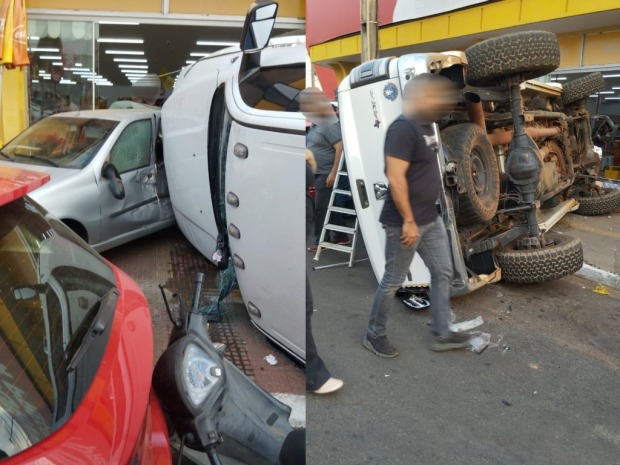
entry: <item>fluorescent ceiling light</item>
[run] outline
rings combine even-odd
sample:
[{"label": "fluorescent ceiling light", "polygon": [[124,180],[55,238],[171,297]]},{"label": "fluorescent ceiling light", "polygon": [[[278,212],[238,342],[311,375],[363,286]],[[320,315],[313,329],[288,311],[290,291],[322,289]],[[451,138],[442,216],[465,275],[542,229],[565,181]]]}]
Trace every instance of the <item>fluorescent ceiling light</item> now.
[{"label": "fluorescent ceiling light", "polygon": [[77,82],[69,80],[62,80],[58,83],[61,84],[72,85],[76,85],[77,83]]},{"label": "fluorescent ceiling light", "polygon": [[204,46],[230,46],[239,45],[239,41],[216,41],[202,40],[198,40],[195,45]]},{"label": "fluorescent ceiling light", "polygon": [[52,62],[52,66],[61,66],[64,64],[61,62]]},{"label": "fluorescent ceiling light", "polygon": [[553,80],[562,81],[567,80],[567,77],[562,77],[554,76],[550,78]]},{"label": "fluorescent ceiling light", "polygon": [[98,86],[113,86],[113,83],[109,82],[110,81],[107,81],[103,82],[95,82],[95,85]]},{"label": "fluorescent ceiling light", "polygon": [[42,55],[44,56],[40,56],[39,59],[44,60],[53,60],[55,61],[62,60],[62,58],[61,56],[51,55]]},{"label": "fluorescent ceiling light", "polygon": [[608,97],[606,98],[604,99],[606,100],[620,100],[620,97]]},{"label": "fluorescent ceiling light", "polygon": [[138,44],[143,44],[145,40],[141,39],[121,38],[99,38],[98,37],[97,42],[102,43],[117,43]]},{"label": "fluorescent ceiling light", "polygon": [[82,63],[75,63],[75,67],[81,67],[79,68],[83,67]]},{"label": "fluorescent ceiling light", "polygon": [[124,68],[143,69],[148,69],[148,65],[132,64],[119,64],[119,68],[123,69]]},{"label": "fluorescent ceiling light", "polygon": [[40,40],[40,37],[38,36],[28,36],[28,39],[30,40],[37,41],[35,40]]},{"label": "fluorescent ceiling light", "polygon": [[190,56],[197,57],[207,57],[211,55],[210,53],[202,52],[194,52],[190,53]]},{"label": "fluorescent ceiling light", "polygon": [[620,87],[612,87],[613,90],[620,90]]},{"label": "fluorescent ceiling light", "polygon": [[602,92],[598,92],[598,94],[613,94],[616,92],[612,91],[600,91]]},{"label": "fluorescent ceiling light", "polygon": [[598,95],[589,95],[590,98],[598,98]]},{"label": "fluorescent ceiling light", "polygon": [[111,24],[118,25],[137,25],[141,24],[139,22],[123,21],[115,21],[112,20],[108,21],[99,21],[99,24],[108,24],[113,25]]},{"label": "fluorescent ceiling light", "polygon": [[74,68],[65,68],[66,70],[74,72],[74,73],[78,72],[90,72],[90,69],[86,68],[76,67]]},{"label": "fluorescent ceiling light", "polygon": [[44,52],[59,53],[60,51],[60,49],[59,48],[49,47],[35,47],[31,48],[28,48],[28,51],[35,52]]},{"label": "fluorescent ceiling light", "polygon": [[139,63],[147,63],[147,61],[146,59],[134,58],[114,58],[114,62],[120,62]]},{"label": "fluorescent ceiling light", "polygon": [[31,82],[35,84],[41,82],[39,80],[33,79]]},{"label": "fluorescent ceiling light", "polygon": [[616,78],[620,77],[620,74],[609,74],[605,75],[604,73],[603,78]]},{"label": "fluorescent ceiling light", "polygon": [[136,70],[128,69],[124,69],[120,71],[125,74],[148,74],[148,70]]},{"label": "fluorescent ceiling light", "polygon": [[106,50],[106,54],[126,55],[144,55],[144,51],[132,51],[114,50]]},{"label": "fluorescent ceiling light", "polygon": [[186,64],[192,64],[196,63],[196,60],[186,60]]}]

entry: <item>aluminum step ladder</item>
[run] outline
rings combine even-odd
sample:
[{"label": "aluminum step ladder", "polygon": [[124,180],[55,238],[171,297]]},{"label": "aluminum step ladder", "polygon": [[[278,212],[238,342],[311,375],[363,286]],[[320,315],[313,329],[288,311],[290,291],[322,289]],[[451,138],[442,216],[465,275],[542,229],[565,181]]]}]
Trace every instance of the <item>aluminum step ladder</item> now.
[{"label": "aluminum step ladder", "polygon": [[[347,265],[349,267],[353,267],[354,262],[362,260],[355,260],[355,251],[358,237],[359,227],[359,221],[355,209],[340,207],[335,205],[336,195],[342,195],[352,197],[351,187],[349,182],[349,189],[339,189],[335,187],[332,190],[324,223],[319,240],[314,260],[319,261],[321,253],[325,249],[337,251],[345,253],[349,255],[349,260],[345,262],[315,267],[312,269],[317,270]],[[330,231],[345,233],[351,236],[351,245],[343,245],[335,244],[325,240]],[[354,227],[337,225],[330,222],[333,213],[346,214],[355,217]],[[341,177],[349,177],[344,165],[344,154],[340,160],[336,177],[334,182],[334,186],[339,186]]]}]

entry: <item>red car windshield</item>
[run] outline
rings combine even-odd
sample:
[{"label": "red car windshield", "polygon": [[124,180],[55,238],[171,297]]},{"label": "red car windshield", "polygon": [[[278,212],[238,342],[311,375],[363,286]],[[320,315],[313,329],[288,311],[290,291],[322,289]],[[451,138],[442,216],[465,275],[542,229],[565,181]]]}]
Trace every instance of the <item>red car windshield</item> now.
[{"label": "red car windshield", "polygon": [[83,348],[80,342],[103,301],[116,287],[114,271],[92,250],[58,220],[45,216],[45,212],[26,197],[0,207],[0,328],[0,458],[13,455],[35,444],[51,434],[70,418],[93,381],[109,338],[109,330]]}]

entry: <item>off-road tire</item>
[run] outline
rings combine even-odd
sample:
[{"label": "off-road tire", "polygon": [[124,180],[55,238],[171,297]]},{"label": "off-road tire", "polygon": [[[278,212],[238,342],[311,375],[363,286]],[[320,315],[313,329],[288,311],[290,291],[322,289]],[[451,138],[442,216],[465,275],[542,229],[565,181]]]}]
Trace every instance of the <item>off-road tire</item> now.
[{"label": "off-road tire", "polygon": [[442,141],[449,158],[457,163],[456,173],[458,185],[464,189],[463,193],[458,195],[457,225],[473,225],[488,222],[493,218],[497,210],[499,199],[499,189],[500,179],[496,156],[492,146],[486,134],[478,125],[471,123],[463,123],[444,129],[441,134]]},{"label": "off-road tire", "polygon": [[608,214],[620,208],[620,189],[608,189],[604,194],[596,196],[579,196],[575,197],[579,204],[579,208],[574,212],[581,215],[590,216],[603,215]]},{"label": "off-road tire", "polygon": [[466,77],[467,84],[480,87],[502,85],[502,81],[508,76],[519,75],[523,81],[548,74],[558,68],[560,64],[560,48],[557,38],[554,33],[543,31],[524,31],[491,38],[467,48],[465,52],[468,62]]},{"label": "off-road tire", "polygon": [[570,236],[550,232],[546,234],[546,240],[553,240],[555,244],[541,249],[523,250],[515,250],[516,242],[495,250],[495,257],[498,265],[501,269],[502,279],[507,282],[524,283],[540,283],[558,279],[574,273],[583,266],[583,253],[581,241]]},{"label": "off-road tire", "polygon": [[563,85],[562,102],[566,105],[588,98],[592,94],[603,90],[606,86],[603,76],[600,72],[596,72],[571,81]]}]

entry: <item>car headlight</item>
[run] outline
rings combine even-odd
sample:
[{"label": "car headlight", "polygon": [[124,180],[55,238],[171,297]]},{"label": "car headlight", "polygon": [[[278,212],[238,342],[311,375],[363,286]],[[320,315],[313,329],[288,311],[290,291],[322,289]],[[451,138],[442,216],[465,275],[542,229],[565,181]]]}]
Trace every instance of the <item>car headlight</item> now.
[{"label": "car headlight", "polygon": [[198,408],[204,401],[210,391],[222,376],[222,369],[215,361],[211,359],[207,353],[194,343],[190,343],[187,347],[182,362],[182,380],[189,400],[193,407]]}]

